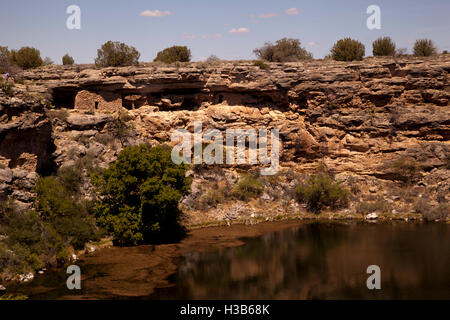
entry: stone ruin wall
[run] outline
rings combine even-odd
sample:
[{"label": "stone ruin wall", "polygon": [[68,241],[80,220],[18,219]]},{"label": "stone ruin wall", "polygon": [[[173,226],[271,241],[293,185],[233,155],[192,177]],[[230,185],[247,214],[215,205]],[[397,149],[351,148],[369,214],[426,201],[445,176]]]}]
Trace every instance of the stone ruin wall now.
[{"label": "stone ruin wall", "polygon": [[97,111],[102,112],[106,112],[110,113],[118,111],[122,106],[122,100],[121,95],[106,91],[99,94],[91,91],[83,90],[76,94],[75,99],[74,105],[74,109],[79,110],[93,112]]}]

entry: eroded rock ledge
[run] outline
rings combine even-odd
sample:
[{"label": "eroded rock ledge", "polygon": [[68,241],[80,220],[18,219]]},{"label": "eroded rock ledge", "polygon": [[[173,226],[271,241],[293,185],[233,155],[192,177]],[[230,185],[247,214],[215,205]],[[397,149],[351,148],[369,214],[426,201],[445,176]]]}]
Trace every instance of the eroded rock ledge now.
[{"label": "eroded rock ledge", "polygon": [[[203,121],[203,129],[216,128],[222,130],[229,128],[279,129],[282,142],[282,165],[301,173],[312,169],[322,160],[345,180],[354,177],[368,188],[390,182],[393,178],[388,169],[390,162],[402,156],[412,157],[424,169],[422,179],[424,185],[431,184],[448,195],[449,188],[450,84],[448,80],[450,69],[450,54],[425,59],[413,58],[372,58],[359,62],[346,63],[325,60],[302,63],[270,64],[269,70],[263,70],[249,62],[208,64],[195,63],[172,67],[156,65],[117,68],[91,69],[84,67],[47,67],[22,73],[23,84],[16,84],[14,97],[10,98],[0,94],[1,109],[0,120],[0,192],[12,195],[23,188],[14,184],[15,170],[41,171],[71,164],[89,154],[104,167],[114,159],[123,146],[141,142],[160,143],[170,141],[170,133],[177,128],[192,130],[194,120]],[[201,193],[206,181],[217,183],[224,179],[236,181],[239,168],[226,168],[226,173],[197,176],[193,186],[193,202]],[[134,130],[122,141],[99,139],[111,133],[113,121],[120,110],[127,111],[126,120]],[[32,197],[22,197],[21,201],[31,201]],[[265,195],[266,202],[273,198]]]}]

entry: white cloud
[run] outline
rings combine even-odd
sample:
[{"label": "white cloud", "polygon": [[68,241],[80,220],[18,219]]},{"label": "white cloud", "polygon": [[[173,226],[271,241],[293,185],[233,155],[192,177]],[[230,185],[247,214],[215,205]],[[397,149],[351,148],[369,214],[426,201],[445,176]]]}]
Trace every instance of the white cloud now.
[{"label": "white cloud", "polygon": [[197,37],[194,35],[185,33],[181,36],[185,39],[194,39]]},{"label": "white cloud", "polygon": [[146,10],[140,13],[141,16],[152,17],[164,17],[169,15],[173,15],[173,13],[169,11],[151,10]]},{"label": "white cloud", "polygon": [[286,14],[291,15],[298,15],[302,12],[296,8],[291,8],[287,10],[286,9]]},{"label": "white cloud", "polygon": [[251,31],[247,28],[242,27],[240,28],[234,28],[229,31],[229,33],[248,33]]},{"label": "white cloud", "polygon": [[208,35],[204,35],[200,38],[205,39],[217,39],[222,37],[222,35],[217,33],[218,34]]},{"label": "white cloud", "polygon": [[277,13],[267,13],[259,15],[259,18],[264,19],[274,18],[280,15]]},{"label": "white cloud", "polygon": [[309,46],[314,46],[318,45],[318,43],[313,41],[311,41],[306,44]]}]

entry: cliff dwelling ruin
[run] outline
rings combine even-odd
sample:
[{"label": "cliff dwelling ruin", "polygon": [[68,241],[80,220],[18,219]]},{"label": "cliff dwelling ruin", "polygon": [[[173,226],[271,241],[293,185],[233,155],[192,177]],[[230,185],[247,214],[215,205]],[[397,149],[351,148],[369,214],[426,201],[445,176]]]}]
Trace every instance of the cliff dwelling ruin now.
[{"label": "cliff dwelling ruin", "polygon": [[56,108],[62,108],[73,109],[90,112],[96,111],[109,113],[118,111],[122,107],[130,110],[139,108],[146,105],[160,107],[161,111],[168,110],[196,110],[204,104],[222,104],[232,106],[237,106],[241,105],[259,107],[285,108],[288,104],[288,99],[286,94],[282,92],[272,92],[270,91],[263,93],[255,91],[212,91],[207,89],[193,88],[156,88],[151,85],[143,89],[137,90],[122,89],[115,91],[111,91],[106,88],[94,89],[55,87],[52,91],[53,103]]}]

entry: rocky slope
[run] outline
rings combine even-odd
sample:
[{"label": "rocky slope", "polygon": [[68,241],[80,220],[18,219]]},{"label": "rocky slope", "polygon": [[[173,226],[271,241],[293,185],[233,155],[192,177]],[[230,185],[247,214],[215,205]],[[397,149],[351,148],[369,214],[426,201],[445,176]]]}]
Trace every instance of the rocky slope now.
[{"label": "rocky slope", "polygon": [[[416,202],[423,197],[432,207],[449,200],[450,176],[449,165],[450,143],[450,84],[448,80],[450,69],[450,54],[432,58],[370,58],[360,62],[345,63],[325,60],[300,63],[270,64],[267,70],[254,66],[252,62],[231,62],[212,64],[193,63],[170,67],[152,64],[147,66],[98,69],[83,67],[47,67],[22,73],[21,84],[16,83],[14,97],[8,97],[0,92],[0,193],[11,196],[25,207],[33,201],[32,187],[38,174],[47,174],[62,166],[83,164],[86,168],[85,192],[88,197],[90,186],[88,176],[89,166],[106,167],[126,145],[145,142],[153,144],[170,142],[172,130],[183,128],[192,131],[194,121],[202,121],[204,131],[213,128],[223,131],[229,128],[279,129],[281,141],[281,173],[273,178],[264,178],[265,191],[260,197],[249,202],[229,201],[223,196],[237,181],[240,173],[255,169],[250,166],[220,166],[194,168],[192,194],[182,202],[190,225],[227,220],[263,219],[284,214],[301,215],[305,210],[292,199],[292,189],[303,174],[314,171],[319,163],[324,163],[352,192],[351,206],[340,213],[345,216],[361,213],[361,202],[379,203],[378,208],[367,210],[382,212],[403,218],[418,211]],[[421,169],[415,185],[406,187],[398,182],[391,163],[402,158],[412,159]]]}]

